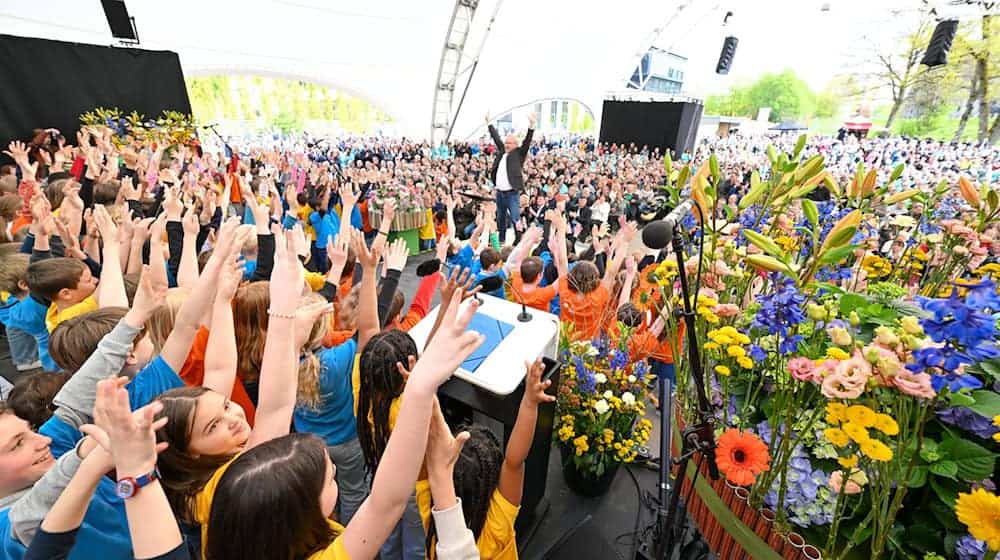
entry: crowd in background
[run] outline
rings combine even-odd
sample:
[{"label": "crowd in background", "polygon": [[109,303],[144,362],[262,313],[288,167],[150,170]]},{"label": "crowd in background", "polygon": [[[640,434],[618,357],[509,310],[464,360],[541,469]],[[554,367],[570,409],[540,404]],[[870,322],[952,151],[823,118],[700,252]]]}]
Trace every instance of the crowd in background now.
[{"label": "crowd in background", "polygon": [[[466,328],[478,304],[467,296],[499,278],[491,293],[555,313],[582,339],[621,325],[633,329],[631,359],[648,360],[654,373],[670,370],[672,342],[663,337],[663,321],[641,301],[643,273],[665,257],[636,243],[640,226],[666,213],[664,154],[644,146],[600,145],[590,138],[534,141],[525,165],[520,220],[506,237],[498,231],[489,172],[496,147],[489,141],[438,145],[386,139],[303,139],[286,146],[166,147],[113,136],[109,128],[82,129],[74,140],[49,130],[7,147],[14,164],[0,167],[0,314],[15,371],[7,376],[16,385],[0,409],[0,553],[11,558],[188,558],[443,558],[517,558],[514,528],[539,405],[551,401],[539,362],[525,364],[527,386],[507,448],[482,425],[448,426],[435,400],[436,389],[483,340]],[[844,183],[862,163],[886,183],[899,163],[906,165],[892,192],[956,184],[960,173],[992,184],[1000,179],[1000,150],[990,146],[895,138],[872,139],[812,137],[803,153],[823,155],[835,182]],[[767,176],[772,150],[792,152],[798,138],[736,136],[706,140],[670,160],[699,165],[715,152],[721,166],[718,213],[737,224],[754,175]],[[939,221],[964,210],[956,196],[954,205],[928,209],[911,200],[902,202],[875,227],[873,252],[889,252],[908,226],[904,217],[931,211]],[[404,211],[422,214],[419,238],[432,256],[413,269],[402,241],[389,242],[395,217]],[[428,315],[435,292],[443,302],[429,344],[419,349],[407,331]],[[398,288],[403,274],[416,274],[419,286],[412,295]],[[977,262],[994,261],[1000,245],[993,243]]]}]

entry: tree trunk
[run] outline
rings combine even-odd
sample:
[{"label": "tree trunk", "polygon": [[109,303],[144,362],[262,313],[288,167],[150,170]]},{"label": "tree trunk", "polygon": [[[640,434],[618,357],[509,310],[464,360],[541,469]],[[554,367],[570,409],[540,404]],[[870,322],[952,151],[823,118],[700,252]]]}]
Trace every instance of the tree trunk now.
[{"label": "tree trunk", "polygon": [[978,92],[978,72],[975,72],[970,85],[969,96],[964,109],[961,115],[959,123],[953,139],[954,143],[960,141],[970,116],[976,100]]},{"label": "tree trunk", "polygon": [[981,142],[988,138],[990,109],[988,85],[990,77],[988,73],[989,61],[990,22],[990,16],[983,16],[982,21],[982,38],[984,47],[984,51],[977,57],[976,64],[976,70],[979,77],[979,119],[978,140]]},{"label": "tree trunk", "polygon": [[1000,142],[1000,114],[994,120],[989,133],[989,142],[994,145]]},{"label": "tree trunk", "polygon": [[893,104],[886,122],[885,127],[886,129],[890,129],[901,107],[905,98],[906,90],[905,86],[900,86],[898,94],[894,99]]}]

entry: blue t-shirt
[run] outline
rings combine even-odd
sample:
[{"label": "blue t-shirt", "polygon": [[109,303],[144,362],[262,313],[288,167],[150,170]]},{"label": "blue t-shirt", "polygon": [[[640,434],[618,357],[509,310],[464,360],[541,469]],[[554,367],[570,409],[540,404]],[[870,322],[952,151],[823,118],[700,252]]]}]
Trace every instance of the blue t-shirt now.
[{"label": "blue t-shirt", "polygon": [[44,368],[50,371],[60,371],[61,369],[50,356],[48,351],[49,333],[45,321],[48,307],[33,297],[28,296],[6,309],[2,319],[6,327],[20,330],[33,336],[38,344],[39,358]]},{"label": "blue t-shirt", "polygon": [[336,236],[340,228],[340,221],[336,214],[332,211],[328,211],[322,216],[317,212],[311,213],[309,219],[311,224],[316,232],[315,246],[319,248],[325,248],[327,244],[328,238]]},{"label": "blue t-shirt", "polygon": [[[133,555],[124,502],[115,495],[115,482],[106,477],[101,480],[89,504],[70,559],[88,559],[99,558],[103,560],[132,559]],[[172,368],[159,355],[134,377],[126,387],[133,410],[148,404],[168,389],[185,386],[183,382]],[[54,415],[39,429],[39,433],[52,439],[50,447],[53,456],[57,458],[74,449],[83,434]],[[6,509],[0,513],[0,530],[3,558],[20,559],[26,548],[12,536]]]},{"label": "blue t-shirt", "polygon": [[322,438],[328,446],[337,445],[357,438],[352,382],[353,365],[357,347],[357,340],[350,339],[335,347],[321,350],[317,355],[321,366],[319,377],[320,402],[317,409],[301,406],[297,406],[294,412],[293,420],[296,431],[312,433]]},{"label": "blue t-shirt", "polygon": [[454,255],[447,258],[448,264],[452,266],[456,266],[462,269],[471,267],[475,254],[470,244],[466,244]]}]

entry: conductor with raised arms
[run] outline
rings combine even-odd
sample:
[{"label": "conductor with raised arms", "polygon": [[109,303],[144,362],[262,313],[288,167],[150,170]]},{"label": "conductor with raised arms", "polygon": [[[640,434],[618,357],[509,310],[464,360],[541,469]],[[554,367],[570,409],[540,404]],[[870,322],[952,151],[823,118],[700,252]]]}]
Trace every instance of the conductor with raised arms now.
[{"label": "conductor with raised arms", "polygon": [[519,196],[524,187],[522,169],[529,152],[537,117],[532,113],[529,117],[529,128],[520,146],[515,135],[509,134],[503,141],[487,114],[486,119],[491,137],[498,149],[490,174],[490,178],[495,186],[496,193],[497,213],[496,220],[500,243],[505,243],[507,227],[514,227],[517,233],[517,225],[520,219]]}]

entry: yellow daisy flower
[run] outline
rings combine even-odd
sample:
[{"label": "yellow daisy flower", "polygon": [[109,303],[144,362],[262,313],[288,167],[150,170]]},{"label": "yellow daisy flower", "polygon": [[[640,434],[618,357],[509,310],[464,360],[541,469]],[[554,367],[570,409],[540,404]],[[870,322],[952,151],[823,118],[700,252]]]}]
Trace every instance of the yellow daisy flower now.
[{"label": "yellow daisy flower", "polygon": [[724,365],[717,365],[714,369],[717,374],[724,376],[729,376],[731,373],[731,369]]},{"label": "yellow daisy flower", "polygon": [[840,424],[846,419],[845,414],[847,407],[840,403],[832,402],[826,404],[826,415],[827,413],[826,421],[830,424]]},{"label": "yellow daisy flower", "polygon": [[836,447],[845,447],[850,442],[848,435],[842,430],[838,428],[826,428],[823,433],[826,438]]},{"label": "yellow daisy flower", "polygon": [[967,526],[971,535],[976,538],[985,542],[991,550],[1000,550],[1000,500],[1000,496],[988,492],[982,488],[978,488],[969,493],[959,493],[955,508],[957,519]]},{"label": "yellow daisy flower", "polygon": [[850,422],[857,424],[864,428],[869,428],[875,425],[876,417],[876,413],[868,407],[863,405],[852,405],[846,409],[845,413],[846,419]]},{"label": "yellow daisy flower", "polygon": [[877,461],[886,462],[891,460],[893,456],[892,450],[890,448],[880,441],[875,439],[869,439],[860,443],[860,451],[870,458]]},{"label": "yellow daisy flower", "polygon": [[841,428],[846,435],[852,440],[860,444],[869,441],[870,437],[866,428],[859,424],[848,421],[843,424]]},{"label": "yellow daisy flower", "polygon": [[889,436],[893,436],[899,434],[899,427],[896,421],[889,415],[879,413],[876,415],[873,427],[884,434]]},{"label": "yellow daisy flower", "polygon": [[855,455],[847,457],[842,457],[838,458],[838,462],[843,468],[850,469],[856,467],[858,463],[858,457]]}]

